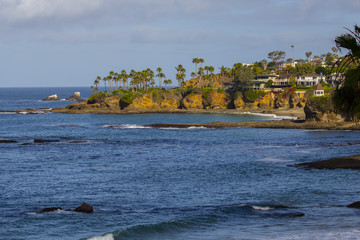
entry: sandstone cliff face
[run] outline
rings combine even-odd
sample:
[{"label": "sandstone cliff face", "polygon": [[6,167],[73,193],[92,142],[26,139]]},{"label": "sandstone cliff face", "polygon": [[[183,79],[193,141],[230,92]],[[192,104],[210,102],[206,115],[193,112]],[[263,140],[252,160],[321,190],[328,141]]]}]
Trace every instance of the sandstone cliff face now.
[{"label": "sandstone cliff face", "polygon": [[211,93],[210,91],[207,101],[208,105],[207,108],[214,109],[227,109],[227,107],[230,102],[230,101],[228,97],[225,93],[220,93],[216,91],[212,91]]},{"label": "sandstone cliff face", "polygon": [[306,121],[312,121],[331,122],[342,122],[346,119],[336,113],[331,101],[331,97],[329,96],[325,96],[323,97],[311,97],[306,103],[304,110],[306,118]]},{"label": "sandstone cliff face", "polygon": [[189,94],[191,95],[187,95],[182,101],[182,107],[185,109],[202,109],[204,108],[203,103],[202,94]]},{"label": "sandstone cliff face", "polygon": [[58,109],[54,111],[59,112],[82,113],[110,113],[158,111],[177,111],[180,109],[192,110],[211,109],[223,109],[232,108],[245,110],[269,110],[275,108],[287,109],[288,108],[297,108],[305,105],[306,100],[291,95],[281,94],[276,95],[272,93],[261,93],[259,97],[253,101],[246,100],[241,92],[237,93],[236,98],[231,101],[231,97],[225,93],[217,90],[205,91],[195,90],[183,98],[180,92],[168,91],[155,91],[151,93],[147,93],[137,97],[135,93],[127,93],[121,97],[117,96],[108,97],[100,95],[98,98],[94,97],[85,102],[70,104],[64,109]]},{"label": "sandstone cliff face", "polygon": [[143,96],[135,98],[131,104],[125,109],[130,110],[159,110],[160,108],[159,104],[153,101],[152,95],[148,94],[143,95]]}]

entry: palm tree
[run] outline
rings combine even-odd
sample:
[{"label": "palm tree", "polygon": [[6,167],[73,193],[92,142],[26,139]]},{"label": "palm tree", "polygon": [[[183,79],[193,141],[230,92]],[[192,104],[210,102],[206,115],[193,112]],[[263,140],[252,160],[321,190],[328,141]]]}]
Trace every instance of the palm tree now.
[{"label": "palm tree", "polygon": [[292,51],[293,59],[295,59],[294,54],[294,45],[291,45]]},{"label": "palm tree", "polygon": [[159,66],[156,71],[159,73],[155,76],[159,78],[159,89],[161,89],[162,78],[165,78],[166,77],[164,73],[163,73],[161,68]]},{"label": "palm tree", "polygon": [[212,87],[213,83],[213,79],[214,75],[213,73],[215,70],[213,66],[209,66],[210,78],[210,83]]},{"label": "palm tree", "polygon": [[204,59],[200,58],[199,61],[201,67],[202,67],[202,63],[204,63]]},{"label": "palm tree", "polygon": [[310,62],[310,58],[312,54],[312,52],[306,52],[305,54],[307,58],[307,61]]},{"label": "palm tree", "polygon": [[197,64],[199,63],[199,59],[197,58],[193,58],[192,61],[193,64],[194,62],[195,66],[195,73],[197,73]]},{"label": "palm tree", "polygon": [[204,72],[204,68],[200,67],[198,71],[199,78],[198,83],[198,87],[201,87],[202,83],[201,80],[202,82],[202,76]]},{"label": "palm tree", "polygon": [[96,81],[95,79],[94,83],[95,87],[97,93],[98,92],[100,88],[100,84],[101,78],[100,76],[97,76]]},{"label": "palm tree", "polygon": [[103,77],[102,79],[103,83],[104,81],[105,91],[107,91],[106,85],[107,79],[107,77]]},{"label": "palm tree", "polygon": [[346,29],[350,32],[336,37],[335,42],[338,49],[347,51],[346,55],[340,59],[337,63],[337,72],[341,72],[346,69],[345,76],[345,80],[339,84],[333,94],[333,100],[336,108],[342,112],[348,119],[353,120],[360,120],[360,26],[354,25],[354,31],[347,28]]},{"label": "palm tree", "polygon": [[186,76],[186,69],[180,64],[176,67],[175,68],[177,71],[176,78],[178,82],[179,87],[180,87],[184,84],[182,84]]},{"label": "palm tree", "polygon": [[123,89],[126,89],[128,82],[129,76],[126,72],[126,70],[122,70],[121,73],[121,77],[123,84]]}]

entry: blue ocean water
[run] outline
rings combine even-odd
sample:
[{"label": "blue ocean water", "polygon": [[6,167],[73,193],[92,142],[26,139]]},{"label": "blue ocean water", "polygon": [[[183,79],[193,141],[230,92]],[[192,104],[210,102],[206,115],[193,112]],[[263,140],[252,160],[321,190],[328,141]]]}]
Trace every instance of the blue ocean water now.
[{"label": "blue ocean water", "polygon": [[[132,115],[92,114],[4,114],[0,115],[0,140],[15,140],[15,143],[0,143],[0,239],[321,239],[360,239],[360,210],[345,208],[347,204],[360,200],[360,189],[357,184],[360,180],[360,170],[307,170],[295,167],[294,164],[343,156],[359,154],[360,131],[322,131],[242,128],[216,129],[197,128],[183,129],[165,129],[145,128],[145,124],[166,122],[263,121],[275,120],[273,116],[261,116],[241,114],[226,115],[218,114],[136,114]],[[28,108],[50,108],[68,105],[70,101],[42,102],[41,99],[55,93],[61,98],[68,97],[78,90],[85,99],[91,94],[89,88],[40,88],[8,89],[0,88],[0,110],[18,110]],[[94,213],[86,214],[64,211],[36,214],[40,209],[50,207],[75,208],[83,202],[88,203],[94,207]],[[48,143],[34,143],[34,139],[56,140]],[[303,217],[294,217],[298,212],[305,213]]]}]

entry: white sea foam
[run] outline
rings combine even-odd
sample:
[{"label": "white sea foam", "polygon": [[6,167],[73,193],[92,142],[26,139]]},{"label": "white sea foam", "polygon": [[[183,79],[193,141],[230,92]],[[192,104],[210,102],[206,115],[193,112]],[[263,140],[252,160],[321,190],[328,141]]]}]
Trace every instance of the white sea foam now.
[{"label": "white sea foam", "polygon": [[192,127],[188,127],[188,129],[209,129],[207,127],[201,126],[198,127],[194,126],[190,126]]},{"label": "white sea foam", "polygon": [[7,114],[5,115],[10,114],[18,114],[15,112],[0,112],[0,114],[5,114],[3,115]]},{"label": "white sea foam", "polygon": [[281,159],[272,157],[269,157],[265,158],[257,160],[257,161],[272,162],[282,163],[283,162],[290,162],[293,160],[289,160]]},{"label": "white sea foam", "polygon": [[141,125],[133,124],[121,124],[117,125],[103,125],[103,127],[117,128],[124,129],[137,129],[152,128],[150,127]]},{"label": "white sea foam", "polygon": [[89,238],[87,239],[90,240],[114,240],[114,237],[112,233],[108,233],[110,234],[107,234],[103,236],[97,236]]},{"label": "white sea foam", "polygon": [[287,116],[279,116],[275,114],[270,114],[260,113],[244,112],[236,112],[236,114],[251,115],[267,117],[273,118],[278,120],[287,119],[297,119],[297,117]]},{"label": "white sea foam", "polygon": [[274,208],[268,207],[262,207],[254,205],[254,206],[251,207],[255,210],[262,211],[268,211]]}]

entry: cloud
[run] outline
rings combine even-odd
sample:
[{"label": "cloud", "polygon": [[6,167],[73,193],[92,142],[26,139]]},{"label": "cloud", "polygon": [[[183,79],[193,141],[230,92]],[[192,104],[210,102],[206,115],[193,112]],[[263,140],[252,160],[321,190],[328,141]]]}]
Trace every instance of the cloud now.
[{"label": "cloud", "polygon": [[89,1],[85,0],[54,0],[50,1],[46,0],[0,0],[0,18],[11,23],[30,21],[39,19],[56,18],[71,18],[81,16],[92,12],[102,5],[102,0],[93,0]]}]

